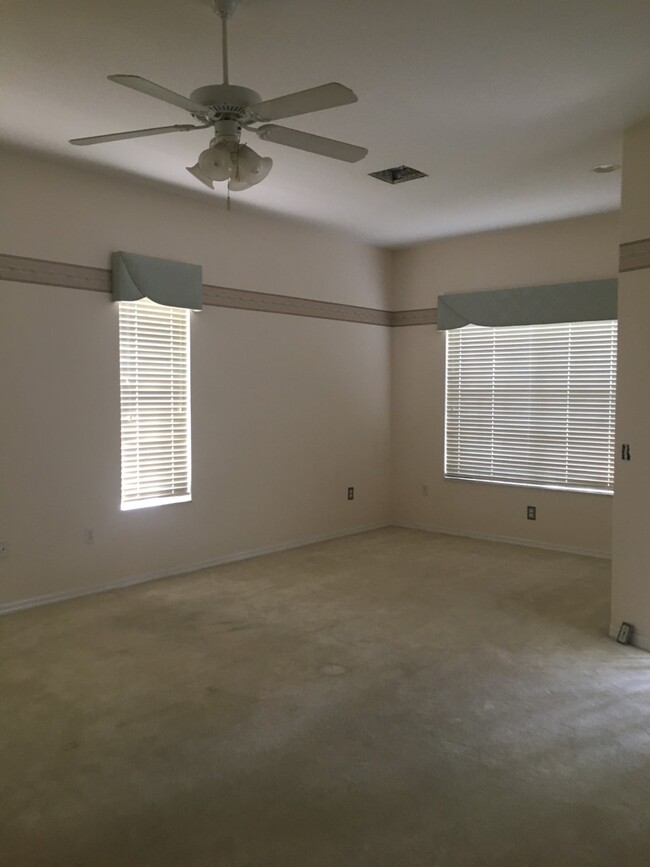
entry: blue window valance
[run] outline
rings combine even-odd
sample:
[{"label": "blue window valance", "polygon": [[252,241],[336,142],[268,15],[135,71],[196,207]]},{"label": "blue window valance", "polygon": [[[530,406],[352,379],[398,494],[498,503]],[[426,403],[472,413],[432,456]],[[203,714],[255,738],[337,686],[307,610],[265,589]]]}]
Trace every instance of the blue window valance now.
[{"label": "blue window valance", "polygon": [[493,327],[566,322],[612,320],[617,318],[617,279],[608,279],[529,287],[442,295],[438,300],[437,326],[439,330],[452,330],[470,324]]},{"label": "blue window valance", "polygon": [[119,251],[112,254],[112,282],[113,300],[118,301],[136,301],[145,297],[161,305],[196,310],[202,309],[202,266]]}]

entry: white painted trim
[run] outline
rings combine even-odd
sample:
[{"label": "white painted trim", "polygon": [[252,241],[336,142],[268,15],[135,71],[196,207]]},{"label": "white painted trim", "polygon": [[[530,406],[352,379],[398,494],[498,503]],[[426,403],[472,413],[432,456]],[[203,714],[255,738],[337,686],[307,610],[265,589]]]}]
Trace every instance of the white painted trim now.
[{"label": "white painted trim", "polygon": [[291,549],[298,548],[317,543],[359,534],[392,526],[390,523],[379,523],[354,528],[334,533],[320,535],[297,541],[292,541],[240,552],[230,555],[171,569],[131,576],[92,587],[78,588],[12,602],[0,604],[0,616],[26,609],[120,589],[165,578],[182,575],[201,570]]},{"label": "white painted trim", "polygon": [[603,559],[611,559],[611,555],[594,550],[546,543],[533,540],[489,534],[474,533],[429,526],[407,522],[395,522],[394,526],[436,533],[485,541],[490,541],[555,551]]},{"label": "white painted trim", "polygon": [[[650,652],[650,637],[642,635],[633,630],[630,645],[642,650]],[[609,635],[612,639],[616,639],[620,624],[615,625],[614,623],[610,624]]]}]

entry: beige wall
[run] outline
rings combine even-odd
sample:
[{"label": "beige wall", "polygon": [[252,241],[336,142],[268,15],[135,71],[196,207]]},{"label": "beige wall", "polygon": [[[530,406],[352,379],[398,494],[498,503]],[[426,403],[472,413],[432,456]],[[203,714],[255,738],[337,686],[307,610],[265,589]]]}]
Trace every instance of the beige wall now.
[{"label": "beige wall", "polygon": [[203,282],[246,290],[294,295],[321,300],[383,308],[388,304],[387,253],[371,245],[359,243],[345,234],[263,214],[246,207],[245,193],[233,198],[232,210],[227,212],[224,198],[178,192],[140,179],[102,173],[0,149],[0,188],[3,204],[11,201],[11,208],[0,209],[1,244],[3,253],[109,268],[109,251],[122,249],[203,264]]},{"label": "beige wall", "polygon": [[[183,570],[192,565],[389,522],[390,335],[387,329],[374,326],[214,308],[192,315],[193,503],[122,513],[119,508],[119,413],[117,310],[106,295],[78,290],[2,282],[0,286],[0,378],[4,405],[0,420],[0,539],[9,543],[9,557],[0,561],[0,604],[77,589],[89,589],[136,576]],[[208,283],[377,307],[386,306],[385,253],[338,234],[246,212],[237,202],[229,215],[220,200],[192,199],[134,182],[5,152],[0,157],[3,202],[2,252],[108,268],[110,250],[123,249],[201,263]],[[84,528],[94,529],[94,544],[84,544]],[[346,501],[347,485],[356,487],[356,500]]]},{"label": "beige wall", "polygon": [[[650,268],[620,274],[619,287],[619,339],[617,411],[617,443],[630,443],[631,462],[617,462],[613,542],[612,629],[616,632],[622,621],[632,622],[635,628],[635,643],[650,651],[650,457],[648,445],[650,426]],[[625,243],[650,238],[650,120],[626,132],[624,148],[623,189],[621,220],[621,241]]]},{"label": "beige wall", "polygon": [[[431,325],[394,329],[392,336],[392,444],[393,512],[396,522],[460,533],[491,536],[607,555],[610,551],[612,497],[604,495],[589,495],[443,480],[445,337]],[[618,215],[609,214],[438,241],[393,252],[393,306],[400,310],[436,306],[438,294],[465,291],[562,282],[616,276],[618,259]],[[526,505],[537,505],[537,522],[526,521]]]},{"label": "beige wall", "polygon": [[[6,410],[0,417],[0,539],[9,543],[10,557],[0,561],[0,604],[152,574],[171,573],[199,564],[396,520],[433,529],[497,537],[605,554],[610,551],[611,501],[609,497],[444,481],[442,474],[444,434],[444,338],[431,326],[388,328],[214,308],[192,315],[192,363],[194,502],[122,514],[119,509],[119,407],[116,309],[107,296],[84,291],[0,282],[0,373]],[[110,251],[124,249],[202,263],[206,283],[382,308],[404,309],[436,306],[438,293],[608,277],[617,272],[618,222],[612,214],[440,241],[388,253],[333,232],[250,212],[238,198],[229,214],[220,200],[183,196],[143,183],[5,151],[0,157],[2,196],[12,204],[1,216],[2,252],[108,268]],[[525,505],[538,506],[538,522],[526,522]],[[84,543],[84,528],[94,529],[95,543]],[[357,488],[352,504],[344,498],[348,484]]]}]

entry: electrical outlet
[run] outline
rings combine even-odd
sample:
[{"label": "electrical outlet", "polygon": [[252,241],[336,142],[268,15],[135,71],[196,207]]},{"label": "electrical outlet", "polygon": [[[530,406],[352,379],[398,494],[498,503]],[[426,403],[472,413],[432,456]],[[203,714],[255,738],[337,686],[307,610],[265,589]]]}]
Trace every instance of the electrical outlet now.
[{"label": "electrical outlet", "polygon": [[9,556],[8,543],[5,541],[0,541],[0,558],[5,558]]},{"label": "electrical outlet", "polygon": [[429,485],[427,484],[422,484],[421,489],[422,496],[427,497],[429,496]]},{"label": "electrical outlet", "polygon": [[629,644],[631,639],[633,628],[632,624],[626,622],[622,622],[616,639],[618,643],[625,644],[625,645]]},{"label": "electrical outlet", "polygon": [[347,492],[347,499],[349,500],[353,500],[354,498],[354,487],[348,487]]},{"label": "electrical outlet", "polygon": [[536,507],[534,506],[527,506],[527,519],[530,520],[536,520]]},{"label": "electrical outlet", "polygon": [[86,528],[84,531],[84,540],[86,544],[94,544],[94,530],[91,528]]}]

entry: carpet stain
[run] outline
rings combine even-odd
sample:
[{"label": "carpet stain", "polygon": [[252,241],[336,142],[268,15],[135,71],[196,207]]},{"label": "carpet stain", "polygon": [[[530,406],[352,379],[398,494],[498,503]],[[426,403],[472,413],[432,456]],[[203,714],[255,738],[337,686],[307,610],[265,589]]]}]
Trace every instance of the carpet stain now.
[{"label": "carpet stain", "polygon": [[339,676],[347,673],[348,670],[343,666],[336,664],[326,664],[320,668],[320,672],[328,676]]}]

